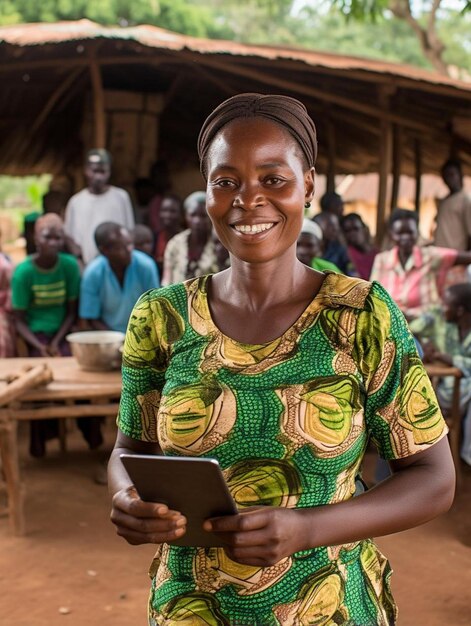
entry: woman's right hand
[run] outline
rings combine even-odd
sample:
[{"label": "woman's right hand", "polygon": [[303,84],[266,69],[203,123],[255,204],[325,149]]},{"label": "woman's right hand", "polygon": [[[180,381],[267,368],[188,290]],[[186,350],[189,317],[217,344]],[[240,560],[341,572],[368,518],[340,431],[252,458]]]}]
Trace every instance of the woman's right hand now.
[{"label": "woman's right hand", "polygon": [[140,499],[134,487],[130,486],[116,492],[112,499],[111,521],[116,527],[117,534],[133,545],[148,543],[162,543],[172,541],[180,538],[186,533],[186,518],[178,511],[170,510],[165,504],[145,502]]}]

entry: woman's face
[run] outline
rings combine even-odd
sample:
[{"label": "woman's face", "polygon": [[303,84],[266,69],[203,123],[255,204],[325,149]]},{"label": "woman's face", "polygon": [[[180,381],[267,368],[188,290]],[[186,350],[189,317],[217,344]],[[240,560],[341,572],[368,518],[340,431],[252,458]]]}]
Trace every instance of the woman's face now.
[{"label": "woman's face", "polygon": [[297,238],[301,229],[305,202],[312,199],[314,188],[314,169],[306,170],[300,147],[289,133],[276,124],[260,118],[233,121],[225,126],[215,138],[208,152],[206,167],[208,175],[206,208],[222,244],[236,257],[247,262],[264,262],[282,255],[291,246],[294,253]]},{"label": "woman's face", "polygon": [[167,197],[162,200],[160,211],[160,220],[161,224],[164,228],[168,228],[177,226],[181,223],[182,219],[182,214],[181,207],[179,203],[176,199]]},{"label": "woman's face", "polygon": [[345,221],[342,226],[342,230],[346,240],[349,245],[360,248],[365,244],[366,240],[366,231],[364,226],[361,221],[355,218],[356,219],[350,219]]},{"label": "woman's face", "polygon": [[209,236],[211,229],[211,223],[208,217],[204,203],[200,202],[194,202],[186,211],[186,222],[191,231],[196,234],[205,234]]}]

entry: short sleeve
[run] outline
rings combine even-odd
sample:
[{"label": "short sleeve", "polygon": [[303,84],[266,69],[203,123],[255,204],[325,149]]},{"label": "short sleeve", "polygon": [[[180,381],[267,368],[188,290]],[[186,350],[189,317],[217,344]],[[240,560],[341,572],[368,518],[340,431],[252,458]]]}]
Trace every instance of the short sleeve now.
[{"label": "short sleeve", "polygon": [[359,314],[355,340],[358,361],[363,375],[366,395],[365,410],[366,427],[381,456],[388,460],[408,457],[424,450],[438,441],[447,434],[448,430],[429,378],[422,362],[417,353],[414,340],[403,315],[387,293],[379,284],[374,283],[365,304],[365,309]]},{"label": "short sleeve", "polygon": [[80,289],[79,312],[79,317],[83,319],[100,319],[102,312],[100,294],[100,281],[101,273],[94,261],[86,269],[82,278]]},{"label": "short sleeve", "polygon": [[137,302],[131,314],[127,329],[123,353],[122,378],[122,391],[117,421],[118,428],[126,435],[134,439],[158,443],[157,419],[161,396],[165,381],[165,375],[171,352],[173,342],[182,336],[184,328],[183,319],[168,299],[159,296],[159,290],[154,289],[143,294]]},{"label": "short sleeve", "polygon": [[79,299],[80,289],[80,269],[77,260],[71,255],[64,255],[65,267],[66,274],[67,280],[67,301],[73,301]]},{"label": "short sleeve", "polygon": [[11,282],[12,302],[12,308],[18,310],[27,310],[29,307],[32,299],[31,286],[31,265],[27,262],[23,262],[16,267],[13,273]]}]

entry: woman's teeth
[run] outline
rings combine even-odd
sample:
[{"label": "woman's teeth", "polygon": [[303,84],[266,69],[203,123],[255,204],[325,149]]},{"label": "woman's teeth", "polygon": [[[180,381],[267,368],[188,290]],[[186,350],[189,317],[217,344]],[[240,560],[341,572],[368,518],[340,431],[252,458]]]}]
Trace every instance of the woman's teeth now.
[{"label": "woman's teeth", "polygon": [[234,226],[234,229],[239,232],[246,233],[254,234],[262,232],[268,230],[275,224],[271,223],[262,223],[260,224],[247,225],[243,224]]}]

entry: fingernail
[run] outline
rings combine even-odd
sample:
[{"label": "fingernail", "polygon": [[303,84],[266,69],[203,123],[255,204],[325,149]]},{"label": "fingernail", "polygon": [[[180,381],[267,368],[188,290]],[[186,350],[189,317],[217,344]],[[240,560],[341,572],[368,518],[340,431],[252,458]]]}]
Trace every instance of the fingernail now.
[{"label": "fingernail", "polygon": [[203,525],[203,529],[207,531],[211,531],[212,530],[212,526],[211,522],[207,521],[205,521]]}]

